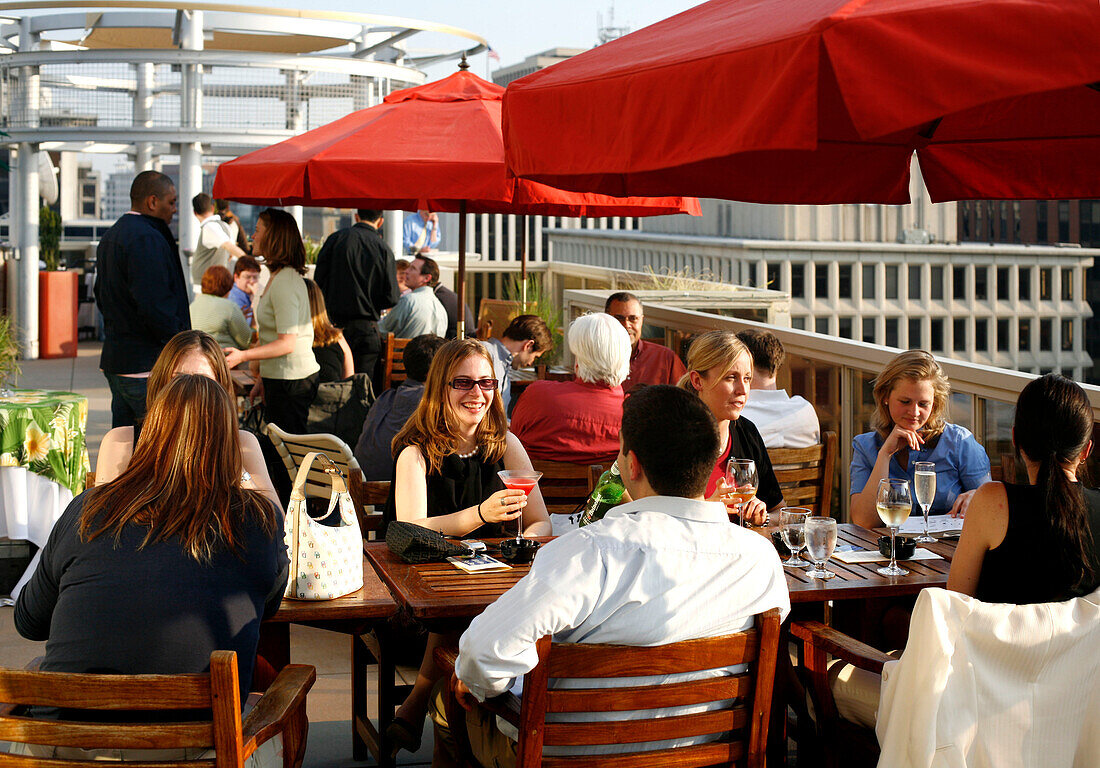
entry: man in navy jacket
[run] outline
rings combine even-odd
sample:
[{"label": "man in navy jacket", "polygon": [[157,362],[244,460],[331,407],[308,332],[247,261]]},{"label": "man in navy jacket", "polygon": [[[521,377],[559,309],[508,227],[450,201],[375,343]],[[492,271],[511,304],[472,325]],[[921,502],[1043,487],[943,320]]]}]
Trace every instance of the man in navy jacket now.
[{"label": "man in navy jacket", "polygon": [[177,210],[177,194],[172,180],[160,172],[144,171],[135,178],[130,191],[132,209],[121,217],[104,235],[97,249],[96,301],[104,321],[105,337],[100,364],[112,392],[112,427],[130,426],[143,417],[146,410],[146,386],[149,373],[166,342],[176,333],[190,328],[188,290],[176,244],[168,226]]}]

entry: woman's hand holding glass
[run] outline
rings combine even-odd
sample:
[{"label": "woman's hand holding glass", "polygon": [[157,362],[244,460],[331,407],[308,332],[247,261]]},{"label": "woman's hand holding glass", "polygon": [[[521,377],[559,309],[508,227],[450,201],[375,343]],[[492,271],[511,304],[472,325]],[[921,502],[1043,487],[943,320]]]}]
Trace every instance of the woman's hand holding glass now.
[{"label": "woman's hand holding glass", "polygon": [[481,518],[487,523],[504,523],[516,520],[522,515],[524,509],[527,505],[527,495],[522,490],[514,489],[503,489],[494,493],[481,503],[479,510]]}]

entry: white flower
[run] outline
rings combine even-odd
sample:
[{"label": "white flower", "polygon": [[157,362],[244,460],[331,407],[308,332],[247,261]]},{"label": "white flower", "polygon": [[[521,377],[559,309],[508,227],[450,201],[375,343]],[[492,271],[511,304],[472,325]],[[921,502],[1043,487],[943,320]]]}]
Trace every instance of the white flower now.
[{"label": "white flower", "polygon": [[18,467],[20,464],[16,456],[10,453],[2,453],[0,456],[0,467]]},{"label": "white flower", "polygon": [[45,460],[50,449],[51,443],[51,439],[49,435],[44,432],[33,421],[28,424],[25,436],[24,447],[28,461]]}]

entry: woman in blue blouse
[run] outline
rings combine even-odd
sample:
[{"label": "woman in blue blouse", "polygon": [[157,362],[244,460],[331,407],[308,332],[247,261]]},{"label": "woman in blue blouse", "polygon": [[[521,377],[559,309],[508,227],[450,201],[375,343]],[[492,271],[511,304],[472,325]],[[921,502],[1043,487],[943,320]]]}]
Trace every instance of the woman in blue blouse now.
[{"label": "woman in blue blouse", "polygon": [[873,421],[874,431],[859,435],[854,439],[851,472],[851,520],[857,524],[869,528],[881,525],[875,506],[879,481],[887,477],[914,480],[914,463],[923,461],[935,463],[937,478],[936,496],[930,511],[933,515],[949,512],[959,496],[990,480],[990,463],[984,450],[967,429],[944,421],[950,389],[946,375],[931,354],[916,349],[898,354],[887,364],[874,382],[873,396],[877,407]]}]

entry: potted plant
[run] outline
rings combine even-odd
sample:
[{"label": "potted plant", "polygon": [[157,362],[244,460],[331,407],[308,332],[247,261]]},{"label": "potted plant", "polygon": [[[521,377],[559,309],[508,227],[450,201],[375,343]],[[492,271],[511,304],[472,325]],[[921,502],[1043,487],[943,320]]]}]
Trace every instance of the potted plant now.
[{"label": "potted plant", "polygon": [[62,270],[60,243],[62,224],[60,215],[50,207],[44,206],[40,209],[39,222],[39,237],[40,257],[45,262],[46,270],[39,273],[39,354],[43,358],[75,357],[77,353],[78,303],[78,287],[79,275],[75,272]]}]

